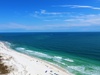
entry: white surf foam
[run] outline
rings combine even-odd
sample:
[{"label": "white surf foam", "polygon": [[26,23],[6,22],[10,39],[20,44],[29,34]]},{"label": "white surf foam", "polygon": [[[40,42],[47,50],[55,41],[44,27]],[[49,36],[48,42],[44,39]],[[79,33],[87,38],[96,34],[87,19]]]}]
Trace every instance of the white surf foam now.
[{"label": "white surf foam", "polygon": [[62,59],[62,57],[58,56],[54,56],[53,59],[53,61],[55,61],[59,63],[61,63]]},{"label": "white surf foam", "polygon": [[67,65],[66,64],[62,62],[61,64],[63,65]]},{"label": "white surf foam", "polygon": [[31,53],[35,52],[31,50],[26,50],[27,52]]},{"label": "white surf foam", "polygon": [[26,49],[22,47],[18,47],[15,49],[21,51],[19,50],[24,50]]},{"label": "white surf foam", "polygon": [[[73,70],[75,70],[81,73],[82,73],[82,75],[84,74],[89,75],[100,75],[100,67],[96,67],[84,66],[69,66],[67,67]],[[89,69],[90,68],[92,69]],[[95,70],[95,68],[96,68],[96,69]]]},{"label": "white surf foam", "polygon": [[40,57],[49,58],[49,59],[53,58],[53,57],[47,54],[40,52],[29,50],[26,49],[22,47],[17,47],[16,50],[17,50],[24,53],[34,55],[38,57]]},{"label": "white surf foam", "polygon": [[9,42],[4,42],[9,46],[11,46],[11,43]]},{"label": "white surf foam", "polygon": [[43,57],[51,59],[53,57],[49,55],[44,53],[39,52],[35,52],[34,50],[33,54],[40,57]]},{"label": "white surf foam", "polygon": [[74,62],[74,60],[68,58],[63,60],[70,62]]}]

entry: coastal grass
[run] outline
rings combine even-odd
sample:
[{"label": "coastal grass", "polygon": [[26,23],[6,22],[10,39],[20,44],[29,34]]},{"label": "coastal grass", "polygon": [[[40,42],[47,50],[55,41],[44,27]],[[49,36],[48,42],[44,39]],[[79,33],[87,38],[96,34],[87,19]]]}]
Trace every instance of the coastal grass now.
[{"label": "coastal grass", "polygon": [[6,66],[2,61],[2,59],[3,61],[2,56],[0,56],[0,74],[6,74],[10,73],[10,69],[9,71],[7,64]]}]

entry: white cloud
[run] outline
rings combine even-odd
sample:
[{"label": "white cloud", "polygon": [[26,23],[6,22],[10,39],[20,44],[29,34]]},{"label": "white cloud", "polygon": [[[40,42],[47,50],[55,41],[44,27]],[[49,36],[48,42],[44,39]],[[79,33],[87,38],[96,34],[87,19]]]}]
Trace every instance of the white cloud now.
[{"label": "white cloud", "polygon": [[[91,26],[100,26],[100,14],[91,14],[89,15],[84,15],[74,16],[69,18],[63,19],[65,20],[55,19],[50,19],[52,20],[48,19],[48,21],[47,19],[43,21],[47,21],[49,22],[43,22],[43,24],[39,25],[38,24],[36,25],[32,24],[34,25],[27,25],[15,23],[1,24],[0,25],[0,30],[4,30],[8,29],[6,30],[17,29],[29,31],[40,31],[45,30],[43,31],[48,30],[52,30],[56,29],[60,30],[61,29],[66,29],[64,30],[76,27],[87,27],[87,26],[91,28]],[[55,22],[50,22],[53,20]]]},{"label": "white cloud", "polygon": [[[51,24],[50,27],[52,27],[52,28],[56,26],[57,28],[57,26],[62,27],[67,27],[65,28],[79,26],[79,27],[82,26],[100,26],[100,14],[90,14],[88,15],[79,15],[75,16],[67,17],[64,19],[60,18],[62,19],[58,18],[60,19],[53,18],[55,19],[45,19],[42,21],[46,21],[50,24],[52,23],[53,24],[52,26]],[[46,28],[48,26],[49,27],[47,24]],[[53,23],[56,23],[54,24]]]},{"label": "white cloud", "polygon": [[34,14],[43,15],[58,15],[63,13],[60,12],[49,12],[45,10],[40,10],[42,11],[35,11]]},{"label": "white cloud", "polygon": [[63,20],[64,19],[59,20],[61,19],[53,19],[49,20],[51,19],[47,20],[43,20],[45,21],[49,22],[47,23],[54,22],[58,24],[59,22],[59,27],[61,23],[61,26],[65,27],[63,26],[68,27],[73,27],[78,26],[78,27],[83,26],[87,27],[85,26],[100,26],[100,14],[90,14],[88,15],[81,15],[77,16],[79,15],[71,17],[70,17]]},{"label": "white cloud", "polygon": [[100,14],[95,14],[93,15],[92,13],[91,15],[87,15],[75,16],[73,18],[64,20],[66,23],[67,21],[67,25],[68,24],[71,26],[100,26]]},{"label": "white cloud", "polygon": [[35,24],[31,25],[27,25],[15,23],[1,24],[0,25],[0,31],[3,30],[7,30],[5,29],[9,30],[14,29],[18,29],[28,31],[44,31],[48,30],[46,31],[53,30],[65,30],[76,27],[83,27],[84,30],[84,26],[86,29],[86,27],[90,27],[91,29],[91,26],[99,26],[100,28],[100,14],[93,14],[89,15],[84,15],[74,16],[70,18],[64,19],[66,20],[61,20],[55,19],[53,20],[57,20],[55,22],[51,22],[51,20],[45,20],[49,22],[46,24],[46,23],[39,25],[33,25]]},{"label": "white cloud", "polygon": [[[26,25],[14,23],[9,23],[7,24],[0,24],[0,31],[3,30],[7,30],[5,29],[9,30],[13,30],[11,29],[16,30],[14,29],[18,30],[16,29],[20,30],[31,31],[40,31],[44,30],[42,31],[48,30],[52,30],[64,28],[64,30],[66,25],[55,24],[51,24],[37,25]],[[67,28],[67,27],[66,26],[66,28]]]},{"label": "white cloud", "polygon": [[46,20],[42,20],[45,21],[62,21],[59,19],[48,19]]},{"label": "white cloud", "polygon": [[87,8],[96,10],[100,10],[100,7],[89,6],[83,5],[85,6],[81,5],[59,5],[57,6],[52,6],[55,7],[64,7],[77,8]]},{"label": "white cloud", "polygon": [[48,12],[45,10],[41,10],[41,14],[52,15],[58,15],[63,13],[57,12]]},{"label": "white cloud", "polygon": [[31,29],[31,26],[24,25],[15,23],[10,23],[6,24],[0,24],[0,30],[7,29],[22,29],[27,30]]},{"label": "white cloud", "polygon": [[30,15],[37,18],[49,18],[60,17],[64,17],[65,15],[69,15],[71,13],[67,12],[49,12],[45,10],[39,10],[41,11],[36,11]]}]

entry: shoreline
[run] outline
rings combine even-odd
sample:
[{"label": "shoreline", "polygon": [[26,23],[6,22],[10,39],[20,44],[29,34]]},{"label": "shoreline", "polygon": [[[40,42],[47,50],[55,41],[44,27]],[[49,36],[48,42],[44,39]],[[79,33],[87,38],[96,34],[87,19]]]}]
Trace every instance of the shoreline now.
[{"label": "shoreline", "polygon": [[60,67],[50,63],[41,59],[34,57],[29,56],[25,54],[20,53],[14,50],[13,50],[6,45],[6,43],[2,42],[0,42],[0,52],[1,54],[5,54],[4,57],[12,57],[7,61],[5,62],[7,63],[3,62],[6,64],[9,66],[9,65],[12,66],[12,67],[14,70],[8,74],[6,75],[72,75],[72,74]]}]

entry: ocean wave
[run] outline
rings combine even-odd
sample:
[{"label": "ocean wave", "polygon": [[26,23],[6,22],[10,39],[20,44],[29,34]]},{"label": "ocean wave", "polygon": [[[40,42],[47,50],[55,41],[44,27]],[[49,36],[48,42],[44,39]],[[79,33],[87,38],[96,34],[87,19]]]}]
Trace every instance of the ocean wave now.
[{"label": "ocean wave", "polygon": [[63,60],[70,62],[74,62],[74,60],[68,58]]},{"label": "ocean wave", "polygon": [[59,63],[61,63],[62,59],[62,57],[58,56],[54,56],[53,59],[53,61],[55,61]]},{"label": "ocean wave", "polygon": [[[68,66],[68,68],[79,72],[83,74],[81,75],[85,74],[86,75],[100,75],[100,67],[95,67],[97,66],[92,67],[88,66]],[[95,70],[95,68],[96,68],[96,69]]]},{"label": "ocean wave", "polygon": [[67,65],[65,63],[61,62],[62,65]]},{"label": "ocean wave", "polygon": [[34,52],[35,51],[29,50],[25,50],[30,53]]},{"label": "ocean wave", "polygon": [[14,49],[21,51],[19,50],[24,50],[26,49],[22,47],[18,47]]},{"label": "ocean wave", "polygon": [[22,47],[18,47],[15,49],[21,52],[29,55],[33,55],[37,57],[39,57],[51,59],[54,61],[63,65],[65,65],[65,63],[61,62],[63,59],[62,57],[58,56],[52,56],[48,54],[41,52],[30,50],[28,50]]},{"label": "ocean wave", "polygon": [[52,56],[44,53],[31,50],[28,50],[22,47],[17,47],[16,50],[17,50],[24,53],[29,55],[33,55],[37,57],[39,57],[51,59],[54,61],[63,65],[67,65],[65,63],[61,62],[63,59],[62,57],[58,56]]},{"label": "ocean wave", "polygon": [[53,57],[49,55],[44,53],[31,50],[28,50],[22,47],[17,47],[16,50],[23,52],[30,55],[34,55],[38,57],[42,57],[51,59]]},{"label": "ocean wave", "polygon": [[49,55],[41,52],[35,52],[34,50],[33,54],[39,57],[43,57],[51,59],[53,57]]},{"label": "ocean wave", "polygon": [[6,41],[7,42],[3,42],[9,46],[13,45],[11,43]]},{"label": "ocean wave", "polygon": [[64,65],[68,65],[67,64],[63,62],[63,58],[60,56],[55,56],[51,59],[54,59],[52,60],[60,64],[66,66]]}]

